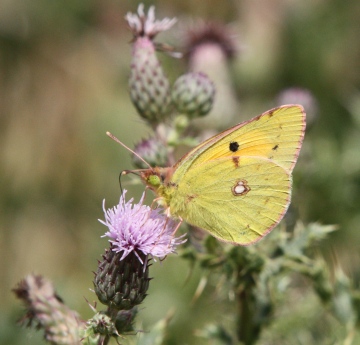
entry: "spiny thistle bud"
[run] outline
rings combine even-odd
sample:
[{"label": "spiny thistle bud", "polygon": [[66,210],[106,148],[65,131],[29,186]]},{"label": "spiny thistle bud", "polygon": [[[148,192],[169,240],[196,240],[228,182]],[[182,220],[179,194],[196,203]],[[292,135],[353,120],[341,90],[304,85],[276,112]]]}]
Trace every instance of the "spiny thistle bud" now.
[{"label": "spiny thistle bud", "polygon": [[155,20],[155,11],[153,6],[151,6],[146,16],[144,12],[144,5],[140,4],[138,8],[138,14],[127,13],[126,20],[134,35],[134,41],[132,53],[131,70],[129,81],[130,93],[131,99],[140,115],[153,125],[157,124],[166,118],[171,112],[170,106],[171,102],[170,95],[170,87],[169,82],[164,73],[155,51],[155,46],[153,39],[158,33],[169,29],[176,21],[176,19],[170,19],[166,18],[160,21]]},{"label": "spiny thistle bud", "polygon": [[54,344],[80,344],[81,337],[80,333],[82,329],[82,322],[77,313],[68,308],[62,301],[60,297],[56,294],[53,285],[46,279],[39,275],[29,275],[22,281],[18,285],[13,291],[19,299],[23,300],[28,311],[21,321],[29,327],[35,324],[36,329],[44,329],[44,336],[47,341]]},{"label": "spiny thistle bud", "polygon": [[113,322],[109,316],[104,313],[106,312],[97,312],[99,313],[95,314],[92,318],[87,321],[86,337],[90,337],[96,335],[114,336],[118,336],[118,333]]},{"label": "spiny thistle bud", "polygon": [[[137,313],[137,309],[136,307],[130,310],[123,310],[113,313],[113,309],[110,313],[112,316],[107,315],[108,312],[101,311],[96,313],[92,318],[87,321],[87,327],[84,333],[84,338],[89,344],[94,343],[94,338],[99,340],[99,337],[95,338],[96,336],[117,337],[125,333],[134,331],[133,324],[134,319]],[[99,344],[98,340],[95,344]]]},{"label": "spiny thistle bud", "polygon": [[134,330],[133,325],[133,319],[134,321],[136,314],[137,316],[138,309],[139,308],[135,307],[129,310],[123,310],[118,312],[115,318],[115,326],[117,330],[120,334],[122,334],[126,332],[130,332]]},{"label": "spiny thistle bud", "polygon": [[[144,139],[137,144],[134,149],[135,152],[146,161],[148,162],[150,166],[158,166],[162,167],[167,166],[167,149],[165,144],[158,139],[154,137],[147,138],[149,139]],[[142,169],[149,167],[141,160],[135,155],[133,155],[132,158],[133,163],[136,167]]]},{"label": "spiny thistle bud", "polygon": [[[112,245],[109,250],[106,250],[102,260],[99,264],[94,281],[95,291],[101,303],[118,310],[128,310],[141,303],[146,296],[146,292],[149,286],[150,277],[148,279],[148,264],[144,265],[134,253],[131,253],[122,260],[123,252],[114,253]],[[141,255],[141,259],[145,259],[145,255]]]},{"label": "spiny thistle bud", "polygon": [[211,109],[213,104],[215,93],[215,87],[211,80],[203,73],[199,72],[197,73],[193,72],[180,76],[175,83],[172,90],[172,100],[177,110],[181,113],[185,113],[191,118],[201,117],[207,114]]}]

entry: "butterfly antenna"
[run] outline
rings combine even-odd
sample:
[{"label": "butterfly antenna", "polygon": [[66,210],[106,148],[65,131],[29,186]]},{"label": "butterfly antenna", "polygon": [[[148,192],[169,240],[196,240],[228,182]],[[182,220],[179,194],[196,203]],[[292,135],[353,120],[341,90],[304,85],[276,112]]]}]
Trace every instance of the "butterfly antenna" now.
[{"label": "butterfly antenna", "polygon": [[108,136],[116,142],[118,143],[126,149],[132,153],[137,157],[144,163],[152,170],[152,168],[149,163],[144,160],[144,159],[131,149],[123,143],[117,138],[112,134],[110,132],[106,132],[107,137]]}]

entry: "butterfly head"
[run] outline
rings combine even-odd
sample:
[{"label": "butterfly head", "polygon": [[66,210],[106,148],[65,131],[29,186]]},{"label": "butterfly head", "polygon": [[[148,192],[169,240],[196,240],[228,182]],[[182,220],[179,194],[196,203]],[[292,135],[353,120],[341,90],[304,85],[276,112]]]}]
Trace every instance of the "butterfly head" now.
[{"label": "butterfly head", "polygon": [[149,169],[145,169],[140,172],[140,176],[141,178],[149,188],[158,193],[159,189],[160,188],[165,185],[168,180],[170,176],[170,168],[161,168],[157,167],[155,168]]},{"label": "butterfly head", "polygon": [[141,172],[140,175],[142,179],[149,188],[155,191],[156,191],[163,182],[163,178],[157,168],[153,169],[146,169]]}]

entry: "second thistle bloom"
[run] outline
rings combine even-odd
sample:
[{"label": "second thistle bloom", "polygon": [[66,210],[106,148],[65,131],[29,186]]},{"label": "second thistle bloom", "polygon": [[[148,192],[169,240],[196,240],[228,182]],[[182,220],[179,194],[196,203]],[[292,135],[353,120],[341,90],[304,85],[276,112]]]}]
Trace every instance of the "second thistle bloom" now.
[{"label": "second thistle bloom", "polygon": [[130,94],[133,103],[137,109],[140,115],[153,125],[157,124],[166,118],[170,113],[170,85],[168,80],[165,75],[160,63],[156,55],[153,39],[158,33],[169,29],[177,20],[166,18],[160,21],[155,20],[154,6],[150,7],[147,15],[145,15],[142,3],[138,9],[138,14],[128,13],[126,17],[127,22],[133,33],[134,37],[131,66],[131,72],[129,80]]},{"label": "second thistle bloom", "polygon": [[209,131],[207,137],[215,133],[222,129],[226,129],[235,122],[239,122],[239,106],[236,93],[233,87],[233,80],[231,70],[231,61],[236,57],[238,49],[238,40],[235,35],[229,27],[218,23],[208,22],[196,22],[185,32],[184,39],[184,54],[188,64],[188,70],[192,72],[202,72],[206,73],[216,86],[216,98],[211,111],[206,117],[199,118],[192,122],[192,126],[202,132]]}]

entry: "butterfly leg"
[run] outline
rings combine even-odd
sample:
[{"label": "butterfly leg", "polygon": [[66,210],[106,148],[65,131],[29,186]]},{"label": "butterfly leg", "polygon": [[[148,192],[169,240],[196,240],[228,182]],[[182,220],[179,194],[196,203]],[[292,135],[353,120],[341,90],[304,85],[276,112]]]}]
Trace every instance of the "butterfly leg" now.
[{"label": "butterfly leg", "polygon": [[[173,238],[183,222],[183,220],[180,216],[179,218],[179,221],[171,235],[172,237]],[[170,220],[170,208],[167,208],[167,219],[166,224],[169,218]],[[169,245],[170,247],[170,242]]]},{"label": "butterfly leg", "polygon": [[157,201],[158,205],[160,205],[160,207],[163,203],[160,201],[165,199],[162,197],[158,197],[154,199],[153,200],[150,207],[152,208],[150,209],[156,209],[156,207],[154,207],[154,205]]},{"label": "butterfly leg", "polygon": [[[157,241],[154,244],[154,248],[158,243],[158,242],[165,231],[169,221],[171,217],[170,209],[169,206],[166,210],[166,220],[162,230],[158,237]],[[180,221],[179,221],[171,235],[172,239],[174,237],[177,231],[181,225],[183,221],[184,220],[180,217],[179,216]],[[172,243],[169,243],[169,247],[171,244]]]},{"label": "butterfly leg", "polygon": [[173,238],[180,227],[183,222],[183,220],[180,216],[179,219],[179,221],[177,225],[172,234]]}]

